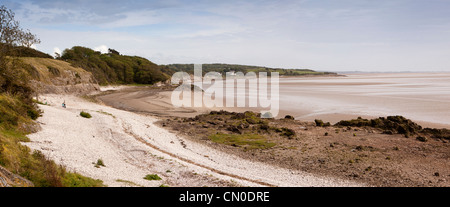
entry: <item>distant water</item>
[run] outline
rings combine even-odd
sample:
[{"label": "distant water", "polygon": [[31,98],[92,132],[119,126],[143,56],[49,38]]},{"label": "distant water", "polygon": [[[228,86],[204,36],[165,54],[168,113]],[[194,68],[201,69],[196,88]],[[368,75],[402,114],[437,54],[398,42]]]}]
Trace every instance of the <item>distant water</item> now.
[{"label": "distant water", "polygon": [[306,120],[312,120],[319,117],[329,121],[337,121],[343,118],[361,116],[372,117],[394,115],[401,115],[425,125],[431,125],[450,126],[450,73],[373,73],[369,74],[349,74],[345,77],[301,78],[282,78],[280,81],[280,105],[283,112],[293,114],[296,118]]}]

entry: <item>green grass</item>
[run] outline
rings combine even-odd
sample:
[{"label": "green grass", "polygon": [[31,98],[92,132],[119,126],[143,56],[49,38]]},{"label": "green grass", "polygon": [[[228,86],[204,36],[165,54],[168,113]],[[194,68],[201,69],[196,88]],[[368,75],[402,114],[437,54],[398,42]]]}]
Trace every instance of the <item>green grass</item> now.
[{"label": "green grass", "polygon": [[85,117],[83,118],[88,118],[88,119],[93,117],[88,113],[83,111],[81,113],[80,111],[80,116]]},{"label": "green grass", "polygon": [[20,124],[25,124],[33,122],[30,119],[34,120],[38,118],[41,112],[30,103],[26,104],[20,96],[16,95],[5,94],[1,93],[0,96],[0,126],[11,127],[16,127]]},{"label": "green grass", "polygon": [[117,179],[116,182],[120,182],[125,183],[129,185],[133,186],[144,187],[142,186],[137,184],[131,181],[119,179]]},{"label": "green grass", "polygon": [[77,173],[65,173],[62,182],[63,186],[68,187],[104,187],[103,182],[103,181],[96,179],[85,177]]},{"label": "green grass", "polygon": [[154,174],[149,174],[145,176],[144,179],[149,180],[162,180],[158,175]]},{"label": "green grass", "polygon": [[110,116],[114,118],[116,118],[113,114],[106,112],[99,110],[101,111],[96,111],[96,112],[106,115]]},{"label": "green grass", "polygon": [[66,172],[65,168],[57,164],[43,155],[41,151],[33,151],[20,143],[30,141],[26,134],[30,133],[30,129],[33,125],[32,119],[37,117],[40,112],[33,108],[31,99],[29,104],[17,96],[2,93],[0,96],[0,165],[12,173],[19,175],[32,182],[37,187],[73,187],[77,186],[88,187],[94,187],[103,186],[102,181],[89,178],[76,173]]},{"label": "green grass", "polygon": [[37,187],[98,187],[103,186],[102,181],[89,178],[76,173],[67,172],[63,167],[56,164],[47,158],[39,151],[32,151],[27,147],[19,143],[29,141],[25,134],[18,130],[13,128],[4,129],[3,127],[0,127],[0,164],[11,172],[21,176],[29,180]]},{"label": "green grass", "polygon": [[247,149],[267,149],[272,147],[276,145],[275,143],[268,142],[266,138],[264,136],[256,134],[228,134],[219,133],[208,136],[210,140],[216,143],[228,145],[235,146],[243,147]]},{"label": "green grass", "polygon": [[35,99],[32,99],[33,102],[37,104],[43,105],[47,105],[47,103],[44,103]]}]

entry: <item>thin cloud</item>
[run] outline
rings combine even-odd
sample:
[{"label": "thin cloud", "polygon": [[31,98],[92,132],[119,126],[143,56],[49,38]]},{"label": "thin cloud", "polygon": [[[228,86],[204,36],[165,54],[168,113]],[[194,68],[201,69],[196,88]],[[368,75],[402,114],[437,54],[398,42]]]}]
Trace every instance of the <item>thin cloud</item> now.
[{"label": "thin cloud", "polygon": [[109,50],[108,46],[104,45],[101,45],[96,47],[95,46],[94,51],[102,52],[101,53],[103,54],[108,53],[108,48]]},{"label": "thin cloud", "polygon": [[57,55],[62,55],[62,53],[60,49],[61,48],[55,47],[53,49],[53,54],[51,54],[55,57],[59,56]]}]

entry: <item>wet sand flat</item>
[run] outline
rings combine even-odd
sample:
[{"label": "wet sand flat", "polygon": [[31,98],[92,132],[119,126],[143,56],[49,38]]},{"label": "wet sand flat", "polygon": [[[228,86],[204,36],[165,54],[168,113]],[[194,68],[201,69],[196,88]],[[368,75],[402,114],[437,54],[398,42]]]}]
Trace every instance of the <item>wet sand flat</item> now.
[{"label": "wet sand flat", "polygon": [[388,73],[384,74],[349,74],[345,77],[308,79],[283,79],[280,83],[280,106],[282,111],[288,111],[298,119],[305,120],[313,120],[316,118],[321,118],[327,121],[336,122],[342,119],[356,116],[371,117],[394,115],[401,115],[413,120],[425,126],[444,127],[450,126],[450,73]]}]

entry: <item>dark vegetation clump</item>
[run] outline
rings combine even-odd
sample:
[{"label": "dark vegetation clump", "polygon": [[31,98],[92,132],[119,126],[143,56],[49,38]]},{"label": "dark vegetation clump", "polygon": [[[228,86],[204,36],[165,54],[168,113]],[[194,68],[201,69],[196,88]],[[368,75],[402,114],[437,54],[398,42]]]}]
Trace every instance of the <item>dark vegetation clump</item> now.
[{"label": "dark vegetation clump", "polygon": [[20,66],[22,70],[23,68],[23,72],[29,73],[25,75],[27,75],[33,79],[36,80],[40,81],[41,80],[41,76],[38,70],[35,66],[27,64],[21,64],[20,62]]},{"label": "dark vegetation clump", "polygon": [[[417,134],[428,135],[433,138],[442,139],[450,139],[450,130],[446,129],[424,128],[416,123],[402,116],[389,116],[387,117],[382,117],[370,120],[359,117],[357,119],[349,120],[344,120],[339,122],[335,124],[335,126],[371,127],[381,129],[383,134],[402,134],[406,136],[404,137],[409,137],[413,135],[419,135]],[[427,140],[425,136],[418,136],[417,139],[424,142]]]},{"label": "dark vegetation clump", "polygon": [[418,136],[416,139],[422,142],[427,142],[428,140],[426,137],[422,136]]},{"label": "dark vegetation clump", "polygon": [[402,134],[406,136],[413,135],[419,133],[422,129],[422,127],[414,122],[402,116],[388,116],[387,118],[383,117],[378,118],[369,120],[358,117],[357,119],[340,121],[334,125],[338,126],[342,126],[365,127],[370,127],[377,128],[383,130],[383,133],[388,134]]},{"label": "dark vegetation clump", "polygon": [[55,76],[59,77],[61,75],[60,70],[56,68],[51,66],[47,66],[49,72]]},{"label": "dark vegetation clump", "polygon": [[144,179],[152,181],[153,180],[163,180],[156,174],[149,174],[145,176]]},{"label": "dark vegetation clump", "polygon": [[291,138],[295,137],[296,134],[294,130],[284,127],[282,128],[281,129],[280,135],[283,136],[288,137],[286,138],[293,139]]},{"label": "dark vegetation clump", "polygon": [[284,119],[291,120],[295,120],[295,118],[294,117],[290,115],[286,115]]},{"label": "dark vegetation clump", "polygon": [[443,129],[429,128],[425,128],[421,131],[424,133],[429,135],[433,138],[441,139],[445,139],[450,140],[450,130],[448,129]]},{"label": "dark vegetation clump", "polygon": [[88,118],[88,119],[93,117],[91,116],[92,115],[86,112],[82,111],[81,113],[80,111],[80,116],[85,117],[83,118]]},{"label": "dark vegetation clump", "polygon": [[321,120],[317,119],[315,119],[315,122],[316,126],[322,127],[326,127],[331,126],[330,122],[325,123]]},{"label": "dark vegetation clump", "polygon": [[103,161],[102,159],[98,159],[96,163],[94,163],[94,165],[96,168],[105,167],[106,167],[106,166]]}]

